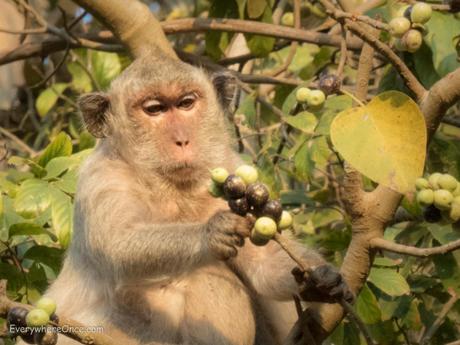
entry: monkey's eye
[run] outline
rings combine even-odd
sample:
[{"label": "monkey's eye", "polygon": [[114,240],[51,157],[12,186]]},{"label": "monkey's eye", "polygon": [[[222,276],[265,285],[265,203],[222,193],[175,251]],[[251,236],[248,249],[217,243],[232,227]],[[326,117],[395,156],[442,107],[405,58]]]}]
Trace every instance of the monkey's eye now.
[{"label": "monkey's eye", "polygon": [[187,110],[191,109],[194,105],[196,100],[196,96],[193,94],[191,94],[184,97],[178,102],[176,106],[181,109],[186,110]]},{"label": "monkey's eye", "polygon": [[156,100],[148,100],[142,104],[142,108],[143,110],[147,115],[154,116],[160,115],[162,113],[166,112],[167,108],[168,107],[164,104],[163,104]]}]

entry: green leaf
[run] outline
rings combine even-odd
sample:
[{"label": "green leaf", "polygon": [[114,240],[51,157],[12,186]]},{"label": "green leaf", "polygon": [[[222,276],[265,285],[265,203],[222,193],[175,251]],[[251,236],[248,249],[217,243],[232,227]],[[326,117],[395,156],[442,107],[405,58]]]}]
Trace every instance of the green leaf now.
[{"label": "green leaf", "polygon": [[73,206],[70,197],[60,190],[50,186],[51,203],[52,219],[52,223],[54,230],[59,242],[63,248],[67,248],[70,242],[73,230]]},{"label": "green leaf", "polygon": [[50,160],[47,164],[45,168],[47,172],[46,176],[43,178],[48,179],[55,178],[61,175],[66,171],[71,168],[76,164],[76,160],[73,157],[69,156],[64,156],[62,157],[57,157]]},{"label": "green leaf", "polygon": [[385,293],[390,296],[401,296],[409,293],[410,289],[408,284],[404,277],[394,270],[393,269],[379,268],[372,268],[368,280],[370,282],[379,289]]},{"label": "green leaf", "polygon": [[238,9],[239,17],[240,19],[244,19],[245,15],[245,11],[247,0],[236,0],[237,6],[238,4]]},{"label": "green leaf", "polygon": [[340,113],[334,120],[331,126],[331,139],[336,150],[356,169],[370,179],[403,194],[412,191],[414,187],[415,180],[422,175],[425,161],[427,134],[423,115],[415,102],[406,95],[396,91],[389,91],[376,96],[365,106],[348,109]]},{"label": "green leaf", "polygon": [[62,260],[63,252],[62,250],[55,248],[43,246],[33,246],[25,252],[24,257],[25,259],[29,259],[37,262],[42,263],[48,266],[56,272],[58,272],[60,268]]},{"label": "green leaf", "polygon": [[55,138],[46,148],[39,158],[38,163],[41,167],[45,167],[48,163],[50,161],[54,158],[63,156],[67,156],[71,155],[72,151],[72,145],[71,138],[65,133],[61,131]]},{"label": "green leaf", "polygon": [[433,53],[433,60],[434,66],[438,74],[442,77],[459,67],[460,64],[457,60],[457,54],[454,43],[454,38],[460,31],[460,21],[455,18],[453,14],[449,14],[433,11],[431,19],[425,24],[428,29],[428,33],[425,39],[427,43],[430,47]]},{"label": "green leaf", "polygon": [[93,71],[93,76],[99,86],[103,89],[107,89],[113,79],[119,75],[121,71],[121,65],[119,57],[116,53],[110,53],[99,51],[91,51],[91,59]]},{"label": "green leaf", "polygon": [[308,144],[307,140],[300,148],[296,153],[294,157],[295,173],[297,178],[301,181],[305,181],[309,179],[310,173],[314,170],[314,165],[310,158]]},{"label": "green leaf", "polygon": [[48,188],[48,183],[44,181],[37,179],[28,179],[22,183],[18,190],[16,197],[14,201],[14,205],[16,212],[26,217],[36,217],[47,208],[49,207],[50,203],[49,193]]},{"label": "green leaf", "polygon": [[315,166],[320,169],[325,169],[328,162],[330,156],[332,152],[328,145],[326,137],[322,136],[320,137],[316,137],[312,139],[310,150],[310,155],[313,162],[315,162]]},{"label": "green leaf", "polygon": [[76,62],[70,62],[66,64],[68,70],[72,76],[72,86],[79,92],[91,92],[93,88],[92,87],[92,82],[90,77],[82,66]]},{"label": "green leaf", "polygon": [[247,9],[248,15],[250,19],[254,19],[259,17],[264,13],[265,9],[267,6],[266,0],[247,0]]},{"label": "green leaf", "polygon": [[[272,37],[263,36],[259,35],[250,35],[246,34],[247,45],[251,52],[256,56],[260,57],[267,56],[273,49],[276,40]],[[267,6],[260,21],[267,23],[272,23],[272,13],[270,7]]]},{"label": "green leaf", "polygon": [[314,114],[311,113],[307,111],[303,111],[294,116],[285,116],[284,119],[287,123],[293,127],[302,131],[308,134],[312,134],[313,133],[318,121]]},{"label": "green leaf", "polygon": [[356,303],[356,310],[358,314],[361,318],[366,324],[373,324],[381,321],[381,312],[375,296],[366,284],[365,284],[358,297]]},{"label": "green leaf", "polygon": [[11,236],[28,235],[34,235],[47,234],[46,230],[41,226],[37,224],[33,223],[18,223],[12,225],[9,230],[9,235]]},{"label": "green leaf", "polygon": [[38,114],[42,117],[48,114],[48,113],[53,107],[56,103],[59,97],[65,90],[69,85],[68,83],[56,83],[51,86],[40,93],[36,100],[36,107]]}]

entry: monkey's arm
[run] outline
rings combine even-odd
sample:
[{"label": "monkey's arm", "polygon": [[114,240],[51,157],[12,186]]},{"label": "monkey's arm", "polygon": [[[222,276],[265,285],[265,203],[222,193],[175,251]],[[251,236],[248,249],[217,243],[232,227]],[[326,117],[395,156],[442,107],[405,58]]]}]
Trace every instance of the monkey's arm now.
[{"label": "monkey's arm", "polygon": [[[297,265],[276,242],[271,241],[266,246],[260,247],[254,246],[248,241],[244,248],[240,250],[239,255],[233,260],[237,268],[257,292],[264,296],[280,300],[292,300],[292,295],[299,295],[299,285],[290,271]],[[326,264],[325,260],[316,252],[307,248],[293,239],[290,239],[290,246],[295,250],[296,254],[304,259],[312,268]]]},{"label": "monkey's arm", "polygon": [[82,235],[76,234],[74,240],[83,240],[86,252],[95,259],[95,263],[111,271],[118,278],[141,277],[160,278],[179,274],[184,271],[190,270],[193,266],[212,260],[214,256],[221,256],[227,258],[236,254],[235,246],[242,242],[237,232],[242,230],[241,220],[246,222],[244,218],[235,215],[224,213],[218,213],[205,224],[191,223],[181,223],[151,224],[151,212],[139,195],[126,188],[104,188],[99,186],[91,190],[85,188],[86,194],[82,192],[77,200],[76,207],[76,214],[82,223],[77,231],[83,231]]}]

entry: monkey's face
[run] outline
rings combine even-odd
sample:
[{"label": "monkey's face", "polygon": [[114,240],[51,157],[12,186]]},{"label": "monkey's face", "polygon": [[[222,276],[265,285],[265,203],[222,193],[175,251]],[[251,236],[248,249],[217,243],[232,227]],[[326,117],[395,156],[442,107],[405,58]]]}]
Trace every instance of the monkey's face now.
[{"label": "monkey's face", "polygon": [[[137,60],[114,81],[108,94],[93,94],[82,97],[79,103],[87,127],[94,135],[105,138],[105,142],[112,147],[131,165],[144,173],[152,172],[163,176],[176,183],[187,183],[208,178],[207,170],[218,165],[222,165],[229,153],[229,140],[223,110],[224,103],[228,97],[225,93],[225,82],[229,77],[222,75],[212,78],[201,70],[181,62],[168,60],[156,61],[153,70],[151,61],[147,60],[141,61]],[[101,107],[106,109],[101,116]]]}]

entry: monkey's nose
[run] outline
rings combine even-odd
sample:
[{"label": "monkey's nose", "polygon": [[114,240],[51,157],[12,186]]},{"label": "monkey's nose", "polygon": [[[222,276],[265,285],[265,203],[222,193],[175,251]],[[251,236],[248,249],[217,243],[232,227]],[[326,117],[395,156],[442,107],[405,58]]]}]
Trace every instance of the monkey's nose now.
[{"label": "monkey's nose", "polygon": [[176,145],[180,147],[185,148],[187,145],[188,147],[189,141],[187,140],[178,140],[177,142],[176,140]]}]

